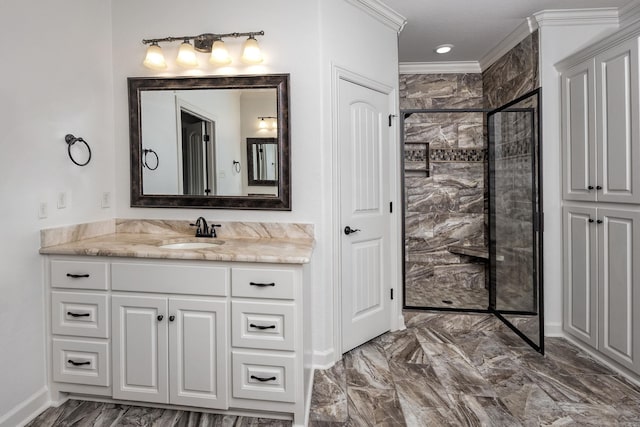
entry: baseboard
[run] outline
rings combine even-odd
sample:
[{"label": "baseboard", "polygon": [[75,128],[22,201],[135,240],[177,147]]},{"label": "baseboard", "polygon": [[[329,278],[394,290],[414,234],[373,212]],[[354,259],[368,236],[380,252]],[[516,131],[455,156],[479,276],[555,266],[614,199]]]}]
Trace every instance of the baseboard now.
[{"label": "baseboard", "polygon": [[309,421],[311,404],[313,388],[314,378],[315,369],[311,368],[309,371],[310,378],[308,378],[308,383],[306,392],[306,396],[304,406],[305,410],[304,425],[308,425]]},{"label": "baseboard", "polygon": [[47,387],[45,386],[32,395],[0,418],[0,427],[20,427],[25,425],[46,409],[50,407],[51,403]]},{"label": "baseboard", "polygon": [[579,341],[569,334],[564,333],[562,337],[586,353],[591,357],[603,365],[624,377],[635,385],[640,387],[640,376],[610,360],[593,349]]},{"label": "baseboard", "polygon": [[560,323],[545,323],[544,328],[544,335],[547,337],[565,337],[565,335],[562,328],[562,324]]},{"label": "baseboard", "polygon": [[333,348],[328,350],[322,351],[314,351],[312,359],[312,368],[321,370],[331,368],[335,363],[335,352]]}]

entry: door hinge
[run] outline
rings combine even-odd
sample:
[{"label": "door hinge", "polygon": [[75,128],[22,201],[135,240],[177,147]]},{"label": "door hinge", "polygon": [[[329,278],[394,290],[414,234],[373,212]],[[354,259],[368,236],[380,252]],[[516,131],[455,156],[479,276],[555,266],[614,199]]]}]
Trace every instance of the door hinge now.
[{"label": "door hinge", "polygon": [[389,207],[390,205],[390,213],[393,213],[393,202],[390,202]]},{"label": "door hinge", "polygon": [[392,301],[394,298],[394,290],[392,287],[390,290],[390,295]]},{"label": "door hinge", "polygon": [[392,119],[397,116],[393,114],[389,114],[388,119],[388,126],[391,127],[392,125]]},{"label": "door hinge", "polygon": [[210,140],[210,136],[206,134],[203,135],[203,139],[206,143],[207,142]]}]

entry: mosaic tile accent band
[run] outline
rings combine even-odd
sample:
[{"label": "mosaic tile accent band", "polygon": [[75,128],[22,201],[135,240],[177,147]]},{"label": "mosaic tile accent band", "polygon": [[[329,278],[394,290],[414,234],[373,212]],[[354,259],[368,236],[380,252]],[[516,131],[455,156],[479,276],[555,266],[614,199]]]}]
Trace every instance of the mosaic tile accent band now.
[{"label": "mosaic tile accent band", "polygon": [[483,162],[488,160],[488,150],[483,148],[481,149],[434,149],[430,150],[430,162]]}]

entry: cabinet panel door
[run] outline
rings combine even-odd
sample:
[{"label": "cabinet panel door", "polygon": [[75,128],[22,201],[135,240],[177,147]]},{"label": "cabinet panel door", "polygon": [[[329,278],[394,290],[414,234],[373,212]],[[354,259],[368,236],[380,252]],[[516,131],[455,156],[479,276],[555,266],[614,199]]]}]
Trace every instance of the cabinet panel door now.
[{"label": "cabinet panel door", "polygon": [[119,296],[113,295],[112,300],[113,370],[114,374],[113,383],[113,397],[119,399],[126,399],[150,402],[168,403],[168,369],[167,340],[168,336],[167,299],[158,297]]},{"label": "cabinet panel door", "polygon": [[169,299],[169,308],[170,319],[169,332],[170,374],[170,403],[219,409],[228,409],[227,380],[228,365],[227,354],[227,301],[207,300]]},{"label": "cabinet panel door", "polygon": [[596,228],[596,208],[572,207],[563,207],[564,231],[564,328],[567,332],[594,347],[597,347],[597,285]]},{"label": "cabinet panel door", "polygon": [[640,364],[640,290],[640,212],[608,209],[598,209],[598,216],[602,223],[598,225],[599,255],[599,296],[600,330],[599,348],[603,353],[627,367],[638,371]]},{"label": "cabinet panel door", "polygon": [[638,39],[632,39],[596,57],[596,93],[598,104],[596,115],[598,127],[597,134],[598,158],[598,183],[602,188],[598,193],[598,201],[629,203],[640,203],[640,173],[638,169],[640,161],[638,126],[639,115],[638,106]]},{"label": "cabinet panel door", "polygon": [[565,200],[590,201],[596,201],[596,161],[595,138],[595,110],[594,87],[595,63],[593,59],[572,68],[563,74],[562,79],[563,153],[563,194]]}]

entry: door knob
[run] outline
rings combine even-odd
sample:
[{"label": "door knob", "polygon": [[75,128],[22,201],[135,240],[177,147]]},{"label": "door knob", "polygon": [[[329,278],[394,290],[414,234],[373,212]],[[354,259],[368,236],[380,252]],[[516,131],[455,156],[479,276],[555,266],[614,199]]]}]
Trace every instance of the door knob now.
[{"label": "door knob", "polygon": [[344,232],[346,236],[347,235],[361,231],[360,229],[353,229],[349,226],[347,226],[344,228]]}]

